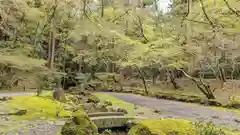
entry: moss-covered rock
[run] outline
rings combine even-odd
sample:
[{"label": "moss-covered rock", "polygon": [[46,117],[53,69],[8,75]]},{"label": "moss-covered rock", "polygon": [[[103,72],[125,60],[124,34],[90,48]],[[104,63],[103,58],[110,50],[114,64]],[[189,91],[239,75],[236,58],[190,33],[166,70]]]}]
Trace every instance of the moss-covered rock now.
[{"label": "moss-covered rock", "polygon": [[148,127],[141,124],[140,124],[138,125],[137,125],[131,128],[129,132],[128,131],[128,135],[153,135]]},{"label": "moss-covered rock", "polygon": [[126,109],[122,108],[117,108],[116,111],[119,112],[123,112],[124,114],[128,114],[128,111]]},{"label": "moss-covered rock", "polygon": [[99,103],[100,101],[100,99],[96,96],[92,95],[91,94],[88,98],[87,102],[90,103]]},{"label": "moss-covered rock", "polygon": [[231,108],[240,109],[240,101],[232,101],[226,105],[226,107]]},{"label": "moss-covered rock", "polygon": [[108,100],[106,100],[105,99],[104,104],[108,106],[112,106],[112,102]]},{"label": "moss-covered rock", "polygon": [[69,121],[65,123],[61,130],[61,135],[98,135],[98,130],[96,126],[89,118],[85,113],[81,112],[77,112],[73,115],[75,116]]}]

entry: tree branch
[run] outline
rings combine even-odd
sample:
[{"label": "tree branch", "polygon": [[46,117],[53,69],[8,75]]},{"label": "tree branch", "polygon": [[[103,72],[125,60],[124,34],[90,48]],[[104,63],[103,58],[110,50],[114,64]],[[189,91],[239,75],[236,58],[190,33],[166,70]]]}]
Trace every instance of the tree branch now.
[{"label": "tree branch", "polygon": [[200,5],[204,14],[205,17],[208,21],[212,27],[213,28],[215,28],[215,26],[213,22],[212,22],[210,18],[207,14],[206,10],[204,6],[203,0],[198,0],[200,1]]},{"label": "tree branch", "polygon": [[240,11],[236,10],[235,10],[229,5],[228,0],[223,0],[229,9],[230,10],[234,13],[239,17],[240,17],[240,14],[238,12]]}]

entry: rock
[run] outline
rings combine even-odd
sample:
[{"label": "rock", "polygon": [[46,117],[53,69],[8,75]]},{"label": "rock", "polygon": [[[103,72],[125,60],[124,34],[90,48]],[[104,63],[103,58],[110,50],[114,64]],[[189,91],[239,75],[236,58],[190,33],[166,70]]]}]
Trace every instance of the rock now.
[{"label": "rock", "polygon": [[107,107],[107,105],[99,103],[96,105],[96,109],[99,111],[103,112],[107,112],[108,111],[106,107]]},{"label": "rock", "polygon": [[134,103],[134,108],[135,110],[138,109],[137,105],[135,104]]},{"label": "rock", "polygon": [[219,119],[220,117],[216,115],[212,116],[213,119]]},{"label": "rock", "polygon": [[48,121],[48,124],[53,125],[55,123],[52,121]]},{"label": "rock", "polygon": [[100,101],[100,100],[97,96],[91,95],[88,97],[87,103],[99,103]]},{"label": "rock", "polygon": [[213,106],[222,106],[222,104],[218,101],[215,99],[210,99],[204,98],[201,102],[201,104]]},{"label": "rock", "polygon": [[152,112],[157,113],[159,113],[157,114],[161,113],[161,111],[156,109]]},{"label": "rock", "polygon": [[126,109],[122,108],[118,108],[117,111],[118,112],[123,112],[124,114],[128,114],[128,111]]},{"label": "rock", "polygon": [[12,114],[15,115],[20,115],[18,116],[25,115],[27,112],[27,110],[19,110],[16,112]]},{"label": "rock", "polygon": [[53,92],[53,98],[56,100],[61,101],[65,101],[66,99],[64,90],[60,88],[61,89],[54,89]]},{"label": "rock", "polygon": [[215,99],[209,99],[208,102],[209,105],[214,106],[222,106],[222,104],[218,101]]},{"label": "rock", "polygon": [[63,121],[55,121],[55,125],[57,126],[61,126],[65,124],[65,122]]},{"label": "rock", "polygon": [[112,102],[108,100],[106,100],[105,99],[104,104],[108,106],[112,106]]},{"label": "rock", "polygon": [[92,123],[92,122],[87,115],[81,112],[82,113],[77,112],[79,113],[75,114],[73,118],[69,121],[64,124],[61,130],[61,135],[98,135],[98,129],[94,123]]},{"label": "rock", "polygon": [[128,135],[153,135],[148,127],[147,127],[143,125],[139,124],[131,128],[129,132],[128,131]]},{"label": "rock", "polygon": [[203,98],[201,102],[201,104],[205,105],[209,105],[209,100],[207,98]]},{"label": "rock", "polygon": [[110,112],[114,112],[114,108],[110,107],[107,107],[107,111]]},{"label": "rock", "polygon": [[12,97],[4,96],[5,97],[0,97],[0,101],[5,101],[12,100]]},{"label": "rock", "polygon": [[238,123],[240,123],[240,118],[235,118],[234,121]]},{"label": "rock", "polygon": [[134,126],[138,124],[137,122],[130,120],[126,122],[126,126],[129,130],[130,129]]}]

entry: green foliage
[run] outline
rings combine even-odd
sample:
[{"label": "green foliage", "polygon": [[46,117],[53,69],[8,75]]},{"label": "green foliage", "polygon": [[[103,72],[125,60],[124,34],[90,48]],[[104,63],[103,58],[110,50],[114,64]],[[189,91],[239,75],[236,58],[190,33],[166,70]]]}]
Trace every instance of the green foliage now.
[{"label": "green foliage", "polygon": [[78,112],[74,115],[73,119],[65,123],[61,130],[61,135],[96,135],[98,134],[98,130],[95,124],[88,118],[87,114],[86,114],[82,112]]},{"label": "green foliage", "polygon": [[205,123],[201,122],[197,122],[193,125],[195,125],[198,135],[226,135],[226,133],[224,132],[225,131],[219,128],[215,126],[217,125],[213,125],[215,124],[211,122]]}]

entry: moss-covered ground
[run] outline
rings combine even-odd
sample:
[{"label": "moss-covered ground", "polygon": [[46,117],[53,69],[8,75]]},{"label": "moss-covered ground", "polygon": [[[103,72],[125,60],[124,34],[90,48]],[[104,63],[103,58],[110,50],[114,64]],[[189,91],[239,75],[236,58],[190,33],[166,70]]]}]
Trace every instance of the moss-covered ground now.
[{"label": "moss-covered ground", "polygon": [[[115,97],[107,94],[98,93],[94,94],[101,100],[101,103],[104,103],[105,100],[108,100],[112,102],[112,107],[117,107],[126,109],[128,112],[127,116],[136,116],[136,115],[144,117],[152,118],[156,118],[157,116],[157,114],[153,112],[155,111],[148,108],[139,106],[135,106],[134,104],[126,102]],[[157,112],[160,113],[162,112]]]},{"label": "moss-covered ground", "polygon": [[[139,125],[141,125],[139,128],[144,127],[146,127],[152,134],[169,135],[173,134],[180,135],[199,135],[199,133],[197,129],[198,127],[194,126],[193,122],[187,120],[181,119],[174,119],[169,118],[165,119],[159,119],[145,120],[141,121]],[[226,135],[240,135],[240,132],[233,132],[230,128],[222,127],[221,128],[225,134]],[[131,135],[136,135],[138,135],[133,133],[139,132],[138,131],[138,126],[129,131],[131,132]],[[216,129],[220,129],[220,127],[216,127]],[[210,131],[211,129],[209,128],[208,130]],[[206,128],[205,130],[207,130]]]},{"label": "moss-covered ground", "polygon": [[26,119],[53,119],[57,118],[56,113],[59,110],[61,110],[59,114],[59,117],[66,117],[71,116],[71,112],[63,109],[62,108],[67,105],[66,103],[62,103],[57,101],[52,98],[52,94],[50,91],[49,93],[41,95],[42,96],[17,96],[12,99],[14,100],[7,101],[9,102],[5,105],[12,111],[22,109],[27,110],[27,114],[22,116],[15,116],[15,118]]}]

